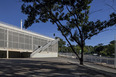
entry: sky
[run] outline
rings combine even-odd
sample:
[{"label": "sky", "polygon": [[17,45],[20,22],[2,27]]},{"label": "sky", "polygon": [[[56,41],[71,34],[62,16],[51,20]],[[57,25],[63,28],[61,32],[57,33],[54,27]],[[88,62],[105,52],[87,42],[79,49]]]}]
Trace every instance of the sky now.
[{"label": "sky", "polygon": [[[21,11],[21,7],[22,3],[21,0],[0,0],[0,21],[3,22],[19,27],[20,27],[20,22],[22,18],[24,24],[24,21],[27,17],[27,15],[23,14]],[[91,5],[90,12],[91,13],[90,16],[89,20],[95,21],[99,19],[103,21],[104,20],[108,20],[109,18],[109,14],[110,14],[115,11],[110,7],[107,5],[110,5],[114,7],[116,10],[116,0],[93,0],[93,2],[89,5]],[[58,30],[57,32],[57,26],[52,24],[49,22],[45,23],[38,23],[34,24],[26,30],[29,30],[43,35],[54,38],[53,34],[56,33],[54,34],[58,37],[60,37],[65,40],[64,38]],[[86,40],[86,45],[90,45],[94,46],[99,44],[102,43],[105,45],[110,43],[109,42],[115,39],[116,35],[116,26],[112,26],[114,27],[107,28],[110,30],[103,32],[102,32],[97,35],[93,36],[90,40]]]}]

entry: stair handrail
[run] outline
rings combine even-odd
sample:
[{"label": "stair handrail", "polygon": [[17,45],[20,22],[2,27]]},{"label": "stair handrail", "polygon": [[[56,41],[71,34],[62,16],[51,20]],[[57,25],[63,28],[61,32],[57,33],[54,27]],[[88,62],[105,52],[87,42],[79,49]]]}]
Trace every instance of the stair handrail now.
[{"label": "stair handrail", "polygon": [[38,47],[36,48],[31,52],[33,52],[40,48],[41,47]]},{"label": "stair handrail", "polygon": [[[31,55],[31,56],[37,52],[39,52],[36,50],[40,50],[39,53],[44,50],[46,49],[45,46],[49,44],[51,45],[52,45],[58,41],[59,41],[59,39],[55,39],[57,40],[51,41],[43,46],[42,45],[39,49],[39,47],[34,50]],[[43,49],[44,47],[45,49]],[[51,43],[52,44],[50,44],[50,43]]]},{"label": "stair handrail", "polygon": [[[49,45],[52,45],[58,41],[60,40],[58,39],[55,40],[50,42],[51,44]],[[47,48],[43,49],[45,48],[43,46],[42,51],[45,50]]]},{"label": "stair handrail", "polygon": [[42,46],[41,46],[37,48],[31,53],[32,56],[35,52],[36,53],[37,50],[42,48]]}]

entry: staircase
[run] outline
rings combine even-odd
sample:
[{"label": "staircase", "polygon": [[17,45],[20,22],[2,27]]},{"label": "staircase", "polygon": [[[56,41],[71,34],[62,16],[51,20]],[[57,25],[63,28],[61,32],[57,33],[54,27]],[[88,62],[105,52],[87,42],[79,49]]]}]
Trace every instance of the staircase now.
[{"label": "staircase", "polygon": [[59,40],[60,39],[55,39],[57,40],[51,41],[45,45],[40,47],[41,48],[38,48],[32,52],[30,56],[31,58],[35,58],[36,56],[36,58],[40,56],[38,55],[43,52],[41,51],[43,51],[49,47],[50,46],[56,44]]}]

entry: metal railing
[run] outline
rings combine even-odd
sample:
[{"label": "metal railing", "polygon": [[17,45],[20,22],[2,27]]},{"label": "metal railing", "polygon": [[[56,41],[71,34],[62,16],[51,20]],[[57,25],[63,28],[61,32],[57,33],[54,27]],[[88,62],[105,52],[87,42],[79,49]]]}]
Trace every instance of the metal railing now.
[{"label": "metal railing", "polygon": [[[105,57],[101,56],[87,55],[85,53],[84,57],[84,61],[87,62],[91,62],[103,65],[111,67],[115,67],[115,58]],[[59,53],[59,56],[71,58],[76,58],[75,54],[73,53]]]},{"label": "metal railing", "polygon": [[45,45],[40,47],[41,48],[38,48],[33,52],[32,53],[30,56],[32,56],[37,53],[41,53],[40,52],[45,50],[46,49],[51,45],[53,45],[58,42],[59,39],[55,39],[57,40],[51,41]]}]

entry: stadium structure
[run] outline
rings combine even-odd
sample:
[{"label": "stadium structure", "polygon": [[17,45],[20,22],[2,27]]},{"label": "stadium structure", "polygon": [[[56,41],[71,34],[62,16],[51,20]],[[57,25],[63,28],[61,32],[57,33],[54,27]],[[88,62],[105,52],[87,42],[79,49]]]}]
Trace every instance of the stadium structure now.
[{"label": "stadium structure", "polygon": [[1,22],[0,23],[0,58],[22,58],[20,57],[25,58],[29,57],[32,58],[47,57],[57,57],[58,55],[58,39],[54,39],[43,35],[40,35],[40,34],[25,30],[24,31],[21,26],[21,29],[11,25]]}]

